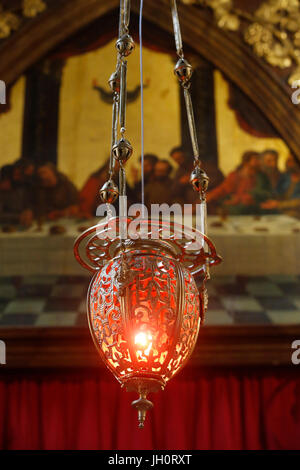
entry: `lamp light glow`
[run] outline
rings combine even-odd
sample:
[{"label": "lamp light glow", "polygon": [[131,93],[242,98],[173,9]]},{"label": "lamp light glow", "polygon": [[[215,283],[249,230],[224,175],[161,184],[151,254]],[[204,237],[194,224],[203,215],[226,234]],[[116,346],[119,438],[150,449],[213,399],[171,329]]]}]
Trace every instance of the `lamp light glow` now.
[{"label": "lamp light glow", "polygon": [[148,356],[152,347],[152,336],[150,333],[140,332],[135,335],[134,343],[141,349],[144,354]]}]

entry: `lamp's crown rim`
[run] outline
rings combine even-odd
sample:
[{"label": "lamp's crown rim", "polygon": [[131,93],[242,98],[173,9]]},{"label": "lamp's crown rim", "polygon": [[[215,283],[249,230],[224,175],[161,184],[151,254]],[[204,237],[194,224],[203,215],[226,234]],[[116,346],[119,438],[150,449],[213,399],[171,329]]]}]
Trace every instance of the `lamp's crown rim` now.
[{"label": "lamp's crown rim", "polygon": [[[211,240],[197,229],[191,228],[172,222],[156,221],[145,219],[139,221],[140,225],[140,233],[141,237],[135,238],[130,237],[130,225],[133,221],[133,219],[112,218],[91,227],[80,235],[75,242],[74,249],[74,253],[77,260],[83,267],[94,273],[99,270],[114,258],[119,256],[119,254],[122,246],[127,251],[133,253],[144,251],[150,255],[152,251],[156,253],[164,253],[169,256],[182,263],[189,269],[192,274],[196,274],[207,267],[221,263],[221,258],[217,255],[215,247]],[[124,228],[128,237],[123,238]],[[164,237],[168,230],[168,238]]]}]

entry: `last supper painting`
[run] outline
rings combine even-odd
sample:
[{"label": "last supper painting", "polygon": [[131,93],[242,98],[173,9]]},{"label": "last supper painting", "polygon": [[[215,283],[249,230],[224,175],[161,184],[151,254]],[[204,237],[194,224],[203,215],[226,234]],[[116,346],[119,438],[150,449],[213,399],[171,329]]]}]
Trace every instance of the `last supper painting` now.
[{"label": "last supper painting", "polygon": [[0,449],[4,451],[96,451],[101,464],[148,466],[200,463],[201,451],[300,451],[300,0],[0,0]]}]

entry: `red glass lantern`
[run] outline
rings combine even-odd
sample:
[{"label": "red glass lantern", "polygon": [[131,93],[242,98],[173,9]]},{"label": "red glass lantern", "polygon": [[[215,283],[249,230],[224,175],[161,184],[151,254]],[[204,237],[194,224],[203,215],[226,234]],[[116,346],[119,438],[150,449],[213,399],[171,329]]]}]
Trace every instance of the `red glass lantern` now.
[{"label": "red glass lantern", "polygon": [[[136,391],[140,398],[132,404],[138,411],[140,427],[143,427],[147,410],[153,406],[147,398],[148,393],[163,389],[169,380],[185,365],[196,344],[201,320],[204,316],[207,304],[207,296],[205,286],[209,266],[218,264],[220,260],[211,241],[204,235],[196,230],[187,229],[175,224],[157,223],[142,221],[142,225],[147,228],[147,238],[127,239],[122,246],[119,219],[113,219],[88,230],[79,237],[75,244],[75,256],[83,266],[94,272],[88,295],[88,318],[92,336],[102,359],[120,383],[129,391]],[[197,273],[201,276],[202,284],[199,292],[193,277]],[[109,236],[113,224],[116,232],[113,238]],[[163,238],[166,228],[170,234],[167,240]],[[128,219],[126,223],[128,230],[132,221]]]}]

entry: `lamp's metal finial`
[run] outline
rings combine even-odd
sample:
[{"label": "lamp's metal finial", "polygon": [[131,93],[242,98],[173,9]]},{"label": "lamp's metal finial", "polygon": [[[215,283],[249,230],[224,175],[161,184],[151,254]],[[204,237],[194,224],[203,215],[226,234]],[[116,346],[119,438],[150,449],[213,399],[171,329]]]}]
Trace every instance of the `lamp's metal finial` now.
[{"label": "lamp's metal finial", "polygon": [[144,424],[146,419],[147,411],[153,408],[153,403],[146,398],[147,394],[140,394],[140,398],[139,399],[132,402],[132,406],[138,410],[138,416],[139,428],[144,428]]}]

